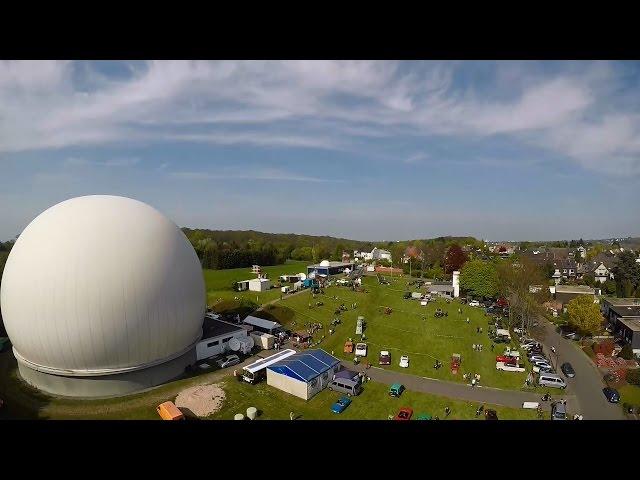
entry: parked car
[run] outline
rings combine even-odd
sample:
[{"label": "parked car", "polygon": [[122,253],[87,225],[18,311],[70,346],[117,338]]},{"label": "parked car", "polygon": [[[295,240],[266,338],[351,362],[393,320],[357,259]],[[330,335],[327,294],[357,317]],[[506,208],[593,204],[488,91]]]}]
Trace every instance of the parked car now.
[{"label": "parked car", "polygon": [[344,396],[337,400],[331,407],[331,411],[334,413],[339,414],[343,412],[351,403],[352,401],[349,397],[345,396]]},{"label": "parked car", "polygon": [[405,355],[402,355],[400,359],[399,366],[403,368],[407,368],[409,365],[409,357]]},{"label": "parked car", "polygon": [[615,389],[608,387],[603,388],[603,392],[605,396],[610,403],[618,403],[620,399],[620,397],[619,392]]},{"label": "parked car", "polygon": [[577,332],[569,332],[565,334],[564,333],[564,338],[572,340],[580,340],[581,337],[580,336]]},{"label": "parked car", "polygon": [[544,362],[549,363],[548,359],[544,356],[539,354],[534,354],[528,356],[529,361],[533,363],[536,361],[540,361]]},{"label": "parked car", "polygon": [[357,343],[355,349],[355,356],[360,356],[365,357],[367,354],[367,344],[365,343]]},{"label": "parked car", "polygon": [[533,366],[535,366],[539,368],[551,369],[553,368],[551,364],[546,361],[536,360],[535,360],[531,362]]},{"label": "parked car", "polygon": [[404,407],[399,410],[399,412],[394,416],[394,420],[397,420],[406,421],[410,420],[413,414],[413,410],[408,407]]},{"label": "parked car", "polygon": [[566,405],[562,402],[553,402],[551,410],[551,420],[567,420]]},{"label": "parked car", "polygon": [[217,360],[216,362],[217,364],[220,368],[224,368],[238,364],[241,362],[239,357],[238,356],[238,355],[233,354]]},{"label": "parked car", "polygon": [[568,377],[570,378],[574,378],[575,376],[575,372],[572,366],[569,362],[566,362],[561,365],[561,369],[564,374]]},{"label": "parked car", "polygon": [[395,383],[390,386],[389,393],[389,395],[393,397],[400,397],[402,393],[405,389],[404,385],[397,383]]},{"label": "parked car", "polygon": [[485,409],[485,419],[488,420],[498,420],[497,412],[495,410],[491,409]]},{"label": "parked car", "polygon": [[468,304],[469,306],[474,307],[479,307],[481,303],[476,300],[471,300]]},{"label": "parked car", "polygon": [[391,363],[391,356],[389,352],[387,351],[381,351],[379,357],[379,364],[382,365],[390,365]]}]

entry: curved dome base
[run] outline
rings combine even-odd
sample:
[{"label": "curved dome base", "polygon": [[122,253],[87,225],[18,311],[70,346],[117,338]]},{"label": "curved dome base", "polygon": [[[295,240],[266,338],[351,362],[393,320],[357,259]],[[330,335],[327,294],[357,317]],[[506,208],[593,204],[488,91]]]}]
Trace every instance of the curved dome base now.
[{"label": "curved dome base", "polygon": [[187,367],[196,363],[196,350],[192,348],[184,354],[165,363],[153,366],[145,369],[111,375],[85,377],[57,375],[43,372],[36,370],[17,358],[20,375],[25,382],[37,389],[47,393],[59,396],[83,398],[93,398],[123,396],[139,392],[165,383],[182,375]]}]

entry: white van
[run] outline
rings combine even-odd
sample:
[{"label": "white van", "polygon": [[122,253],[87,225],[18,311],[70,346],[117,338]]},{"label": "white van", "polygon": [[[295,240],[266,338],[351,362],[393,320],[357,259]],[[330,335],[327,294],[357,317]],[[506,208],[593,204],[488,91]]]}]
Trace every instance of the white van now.
[{"label": "white van", "polygon": [[559,375],[555,374],[544,373],[540,375],[538,382],[540,386],[552,387],[565,389],[567,385],[565,381]]}]

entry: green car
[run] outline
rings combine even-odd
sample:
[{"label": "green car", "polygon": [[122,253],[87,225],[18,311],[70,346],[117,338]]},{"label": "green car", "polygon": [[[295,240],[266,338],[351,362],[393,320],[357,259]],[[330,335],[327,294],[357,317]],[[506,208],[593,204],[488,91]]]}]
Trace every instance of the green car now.
[{"label": "green car", "polygon": [[391,385],[389,391],[389,395],[395,397],[400,397],[400,396],[405,389],[405,387],[401,384],[396,383]]},{"label": "green car", "polygon": [[432,416],[430,414],[426,414],[422,413],[424,414],[419,414],[416,418],[416,420],[432,420]]}]

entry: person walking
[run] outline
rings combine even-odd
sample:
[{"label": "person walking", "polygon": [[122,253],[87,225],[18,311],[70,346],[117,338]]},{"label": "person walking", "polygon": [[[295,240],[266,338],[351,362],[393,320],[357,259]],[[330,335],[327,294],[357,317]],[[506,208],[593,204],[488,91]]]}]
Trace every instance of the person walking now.
[{"label": "person walking", "polygon": [[466,322],[468,325],[470,322],[469,317],[467,317]]},{"label": "person walking", "polygon": [[445,416],[448,417],[450,415],[451,411],[448,405],[447,407],[446,405],[445,410]]},{"label": "person walking", "polygon": [[295,417],[293,410],[291,413],[290,411],[290,419],[292,422],[295,418]]}]

